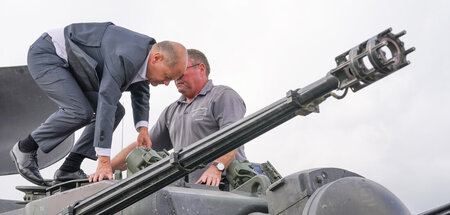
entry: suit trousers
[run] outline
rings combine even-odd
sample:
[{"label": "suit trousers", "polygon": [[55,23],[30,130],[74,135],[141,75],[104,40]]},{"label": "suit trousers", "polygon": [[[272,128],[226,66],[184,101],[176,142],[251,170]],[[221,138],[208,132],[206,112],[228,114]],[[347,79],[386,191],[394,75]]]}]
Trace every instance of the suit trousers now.
[{"label": "suit trousers", "polygon": [[[56,112],[49,116],[47,120],[30,134],[43,152],[49,152],[77,130],[86,126],[81,136],[77,141],[71,151],[92,159],[97,159],[93,143],[95,128],[95,113],[97,105],[98,92],[87,92],[80,88],[70,71],[68,63],[57,55],[53,44],[49,35],[44,33],[37,41],[33,43],[28,52],[28,68],[31,75],[37,84],[47,95],[52,100],[57,104],[59,108]],[[125,110],[119,102],[115,113],[114,130],[125,114]]]}]

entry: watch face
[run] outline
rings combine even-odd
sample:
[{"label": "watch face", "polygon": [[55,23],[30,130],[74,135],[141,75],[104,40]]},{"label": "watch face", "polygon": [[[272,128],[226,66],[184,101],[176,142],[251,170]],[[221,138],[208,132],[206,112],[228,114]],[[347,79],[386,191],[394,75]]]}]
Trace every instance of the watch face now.
[{"label": "watch face", "polygon": [[213,166],[214,165],[219,169],[217,170],[223,171],[224,169],[224,164],[219,162],[213,162]]},{"label": "watch face", "polygon": [[224,169],[224,165],[222,163],[218,163],[218,165],[217,166],[220,171],[223,171]]}]

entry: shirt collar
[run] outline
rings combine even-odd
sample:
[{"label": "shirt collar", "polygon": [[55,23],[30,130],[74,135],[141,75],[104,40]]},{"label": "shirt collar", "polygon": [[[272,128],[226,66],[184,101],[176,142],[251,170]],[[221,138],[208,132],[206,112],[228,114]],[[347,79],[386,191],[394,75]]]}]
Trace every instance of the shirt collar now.
[{"label": "shirt collar", "polygon": [[[213,83],[211,79],[208,80],[208,81],[199,93],[199,94],[194,97],[196,97],[200,95],[204,96],[205,95],[210,92],[213,88],[214,87]],[[179,99],[178,98],[178,102],[186,102],[186,100],[185,96],[181,95]],[[194,99],[195,101],[195,98]]]},{"label": "shirt collar", "polygon": [[146,58],[144,64],[142,66],[140,72],[139,70],[139,75],[143,80],[147,80],[146,73],[147,69],[148,61],[150,55],[150,51]]}]

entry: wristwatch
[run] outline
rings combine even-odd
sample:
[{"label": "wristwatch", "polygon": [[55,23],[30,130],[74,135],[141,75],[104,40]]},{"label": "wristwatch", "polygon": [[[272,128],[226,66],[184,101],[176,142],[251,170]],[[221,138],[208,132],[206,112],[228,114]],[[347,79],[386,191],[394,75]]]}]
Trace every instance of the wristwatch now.
[{"label": "wristwatch", "polygon": [[223,163],[217,162],[212,162],[212,165],[216,166],[219,171],[223,171],[225,167]]}]

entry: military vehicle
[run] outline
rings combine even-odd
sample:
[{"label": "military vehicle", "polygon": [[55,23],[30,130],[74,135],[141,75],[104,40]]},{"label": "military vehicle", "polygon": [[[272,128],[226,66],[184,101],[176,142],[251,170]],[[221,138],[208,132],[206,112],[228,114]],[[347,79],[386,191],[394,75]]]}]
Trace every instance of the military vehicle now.
[{"label": "military vehicle", "polygon": [[[227,170],[228,187],[221,186],[216,187],[186,183],[183,178],[191,172],[277,126],[298,115],[305,116],[313,112],[318,112],[320,103],[331,97],[341,99],[345,97],[349,88],[356,92],[408,65],[406,57],[415,48],[405,49],[400,37],[406,34],[405,30],[395,35],[390,28],[336,57],[337,67],[328,72],[325,77],[303,88],[288,91],[286,96],[270,105],[251,115],[178,151],[170,152],[156,152],[150,149],[136,148],[127,157],[127,177],[122,179],[121,172],[115,172],[115,180],[108,180],[96,183],[90,183],[86,180],[77,180],[61,183],[50,187],[28,186],[17,186],[18,190],[25,192],[24,201],[0,200],[0,214],[253,214],[301,214],[305,215],[334,214],[411,214],[407,208],[395,195],[379,184],[347,170],[335,168],[320,168],[301,171],[282,177],[269,162],[261,164],[234,161]],[[16,83],[28,76],[26,66],[1,68],[1,81],[6,77],[13,77],[6,84]],[[73,142],[73,136],[63,144],[52,160],[47,161],[40,159],[40,167],[46,167],[67,154]],[[52,112],[56,107],[50,105],[43,108],[31,106],[29,110],[21,110],[19,116],[10,113],[11,122],[19,121],[28,113],[36,113],[36,109]],[[450,205],[445,205],[422,214],[450,214]],[[1,165],[1,174],[15,174],[13,164],[5,161]],[[15,140],[2,140],[2,149],[0,153],[7,153]],[[25,93],[24,98],[33,99],[39,91],[36,87],[30,94]],[[40,93],[41,103],[52,104]],[[5,84],[0,84],[3,95],[8,88]],[[18,104],[13,107],[29,106],[26,99],[22,104]],[[16,136],[21,136],[16,133],[10,133],[4,136]],[[0,109],[5,110],[14,109],[9,106]],[[344,91],[338,96],[334,91]],[[32,119],[37,123],[43,119]],[[2,127],[1,131],[11,131]]]}]

